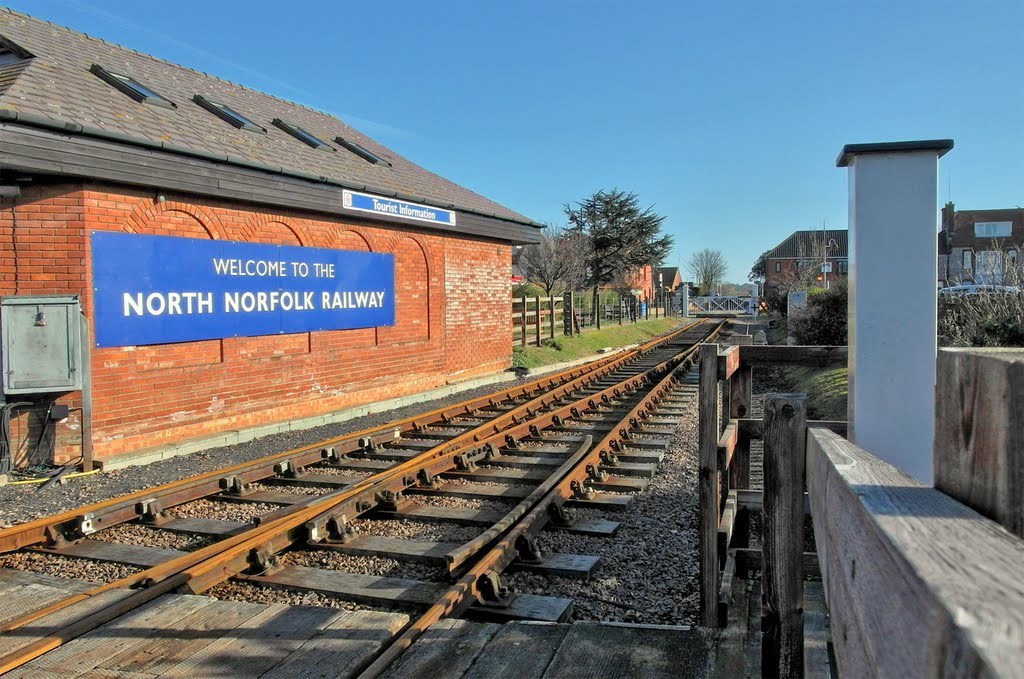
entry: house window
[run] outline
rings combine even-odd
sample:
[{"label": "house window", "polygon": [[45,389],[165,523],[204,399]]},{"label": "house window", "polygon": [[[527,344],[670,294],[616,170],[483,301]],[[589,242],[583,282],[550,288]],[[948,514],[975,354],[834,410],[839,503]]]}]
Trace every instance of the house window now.
[{"label": "house window", "polygon": [[171,109],[176,108],[175,104],[152,90],[126,75],[115,73],[107,70],[97,64],[93,64],[90,71],[98,77],[138,102]]},{"label": "house window", "polygon": [[848,260],[844,259],[838,260],[838,272],[842,274],[847,274],[849,269]]},{"label": "house window", "polygon": [[1003,222],[980,222],[974,223],[975,237],[982,238],[1005,238],[1011,236],[1012,228],[1012,222],[1005,221]]},{"label": "house window", "polygon": [[781,262],[775,262],[775,272],[779,274],[782,270],[782,266]]},{"label": "house window", "polygon": [[962,254],[962,268],[965,270],[970,270],[972,267],[971,259],[971,254],[972,254],[970,250],[964,250]]},{"label": "house window", "polygon": [[1007,261],[1012,265],[1016,265],[1018,252],[1016,248],[1011,248],[1007,250],[1006,255]]}]

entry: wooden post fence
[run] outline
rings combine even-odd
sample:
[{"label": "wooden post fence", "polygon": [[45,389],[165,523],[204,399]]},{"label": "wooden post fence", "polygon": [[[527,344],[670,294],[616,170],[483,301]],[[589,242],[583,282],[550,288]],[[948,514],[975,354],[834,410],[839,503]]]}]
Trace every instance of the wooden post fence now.
[{"label": "wooden post fence", "polygon": [[536,346],[541,346],[542,342],[541,335],[541,329],[542,325],[541,320],[541,303],[540,298],[538,295],[535,299],[535,342]]},{"label": "wooden post fence", "polygon": [[527,297],[524,295],[521,299],[521,345],[525,347],[527,344],[528,331],[527,330]]},{"label": "wooden post fence", "polygon": [[763,432],[764,448],[762,618],[762,676],[795,679],[803,677],[803,537],[806,428],[806,396],[802,394],[777,394],[765,396]]},{"label": "wooden post fence", "polygon": [[579,330],[578,322],[574,315],[572,292],[567,297],[551,296],[544,297],[534,296],[532,305],[529,297],[513,298],[511,302],[512,312],[513,342],[523,346],[532,345],[541,346],[545,337],[553,339],[559,323],[563,323],[565,335],[577,334]]},{"label": "wooden post fence", "polygon": [[938,356],[936,431],[934,454],[936,487],[1002,525],[1019,537],[1024,538],[1024,350],[941,349]]},{"label": "wooden post fence", "polygon": [[[554,339],[555,335],[556,317],[556,298],[549,294],[549,311],[550,339]],[[563,315],[564,313],[564,304],[563,306]]]}]

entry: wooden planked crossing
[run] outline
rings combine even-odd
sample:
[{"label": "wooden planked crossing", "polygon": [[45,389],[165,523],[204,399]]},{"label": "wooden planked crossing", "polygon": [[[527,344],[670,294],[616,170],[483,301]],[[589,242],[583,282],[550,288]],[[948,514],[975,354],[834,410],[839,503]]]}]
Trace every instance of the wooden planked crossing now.
[{"label": "wooden planked crossing", "polygon": [[475,623],[463,620],[442,620],[430,628],[383,676],[392,679],[403,677],[430,677],[434,679],[488,679],[492,677],[511,676],[522,679],[702,679],[709,676],[713,662],[711,634],[707,631],[679,627],[582,622],[571,624],[514,623],[503,625]]},{"label": "wooden planked crossing", "polygon": [[[4,675],[12,679],[51,679],[81,677],[157,677],[182,679],[196,677],[283,679],[287,677],[350,677],[410,621],[407,614],[391,612],[347,612],[329,608],[223,601],[203,596],[167,594]],[[113,590],[0,636],[0,653],[7,653],[55,631],[107,603],[127,595],[127,591]],[[61,593],[81,585],[73,581],[30,574],[10,575],[10,571],[0,570],[0,583],[35,580],[26,586]],[[22,614],[45,605],[41,598],[34,604],[26,600]]]}]

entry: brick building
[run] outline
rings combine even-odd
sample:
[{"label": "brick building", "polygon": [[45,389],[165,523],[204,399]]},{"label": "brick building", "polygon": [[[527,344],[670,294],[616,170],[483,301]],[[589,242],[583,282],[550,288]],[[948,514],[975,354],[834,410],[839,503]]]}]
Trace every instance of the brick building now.
[{"label": "brick building", "polygon": [[[82,391],[20,395],[15,399],[33,404],[14,411],[13,445],[32,440],[53,403],[70,405],[70,417],[56,428],[55,461],[76,460],[84,451],[101,460],[207,435],[303,418],[434,387],[456,379],[503,369],[510,365],[511,246],[536,241],[538,223],[419,167],[332,116],[5,9],[0,14],[0,295],[76,295],[92,341],[83,343],[83,363],[91,372]],[[193,251],[203,258],[211,251],[288,254],[224,258],[217,285],[270,285],[222,291],[226,305],[234,294],[235,315],[214,321],[212,293],[122,293],[123,309],[101,315],[110,287],[134,272],[133,284]],[[380,293],[351,292],[343,273],[324,263],[336,256],[369,270],[382,263]],[[288,268],[279,283],[265,280],[290,259],[332,272],[330,282],[296,281]],[[177,275],[179,290],[199,289],[214,272],[184,265]],[[134,337],[132,327],[148,310],[153,325],[145,340],[113,345],[103,338]],[[332,294],[337,308],[380,303],[375,322],[326,308]],[[287,284],[336,286],[299,293],[285,306]],[[171,317],[185,299],[201,301],[191,317]],[[237,309],[247,295],[271,306]],[[323,295],[324,307],[303,316]],[[114,249],[106,233],[122,234]]]},{"label": "brick building", "polygon": [[797,278],[808,278],[822,287],[825,283],[824,276],[819,268],[826,263],[831,263],[831,273],[827,274],[830,282],[848,276],[848,230],[831,230],[804,230],[796,231],[765,254],[765,280],[763,294],[767,295],[785,291]]},{"label": "brick building", "polygon": [[1005,269],[1016,264],[1021,249],[1024,245],[1024,209],[956,210],[953,202],[948,202],[941,211],[941,228],[938,239],[938,277],[940,285],[952,285],[963,282],[989,284],[997,284],[1003,281]]}]

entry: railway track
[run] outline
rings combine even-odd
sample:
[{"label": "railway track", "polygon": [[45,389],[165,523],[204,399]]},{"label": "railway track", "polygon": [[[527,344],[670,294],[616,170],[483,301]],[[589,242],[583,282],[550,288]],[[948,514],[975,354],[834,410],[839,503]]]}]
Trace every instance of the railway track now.
[{"label": "railway track", "polygon": [[[625,508],[653,475],[673,419],[680,414],[671,396],[691,366],[696,344],[720,333],[722,325],[697,322],[626,354],[420,416],[151,489],[0,531],[0,553],[20,552],[42,560],[68,558],[118,565],[105,583],[0,624],[0,637],[86,601],[110,601],[57,631],[0,656],[0,673],[11,670],[168,592],[205,593],[229,580],[249,586],[307,590],[369,604],[397,606],[420,614],[364,672],[376,677],[434,621],[467,613],[496,620],[565,620],[571,611],[571,600],[511,593],[501,574],[511,567],[537,572],[586,576],[597,563],[585,555],[545,554],[535,539],[540,530],[561,530],[611,536],[615,522],[574,520],[573,507]],[[421,578],[400,578],[346,571],[352,559],[377,559],[418,564]],[[428,526],[429,540],[419,535],[393,537],[391,527]],[[234,507],[234,519],[204,515],[210,507]]]}]

